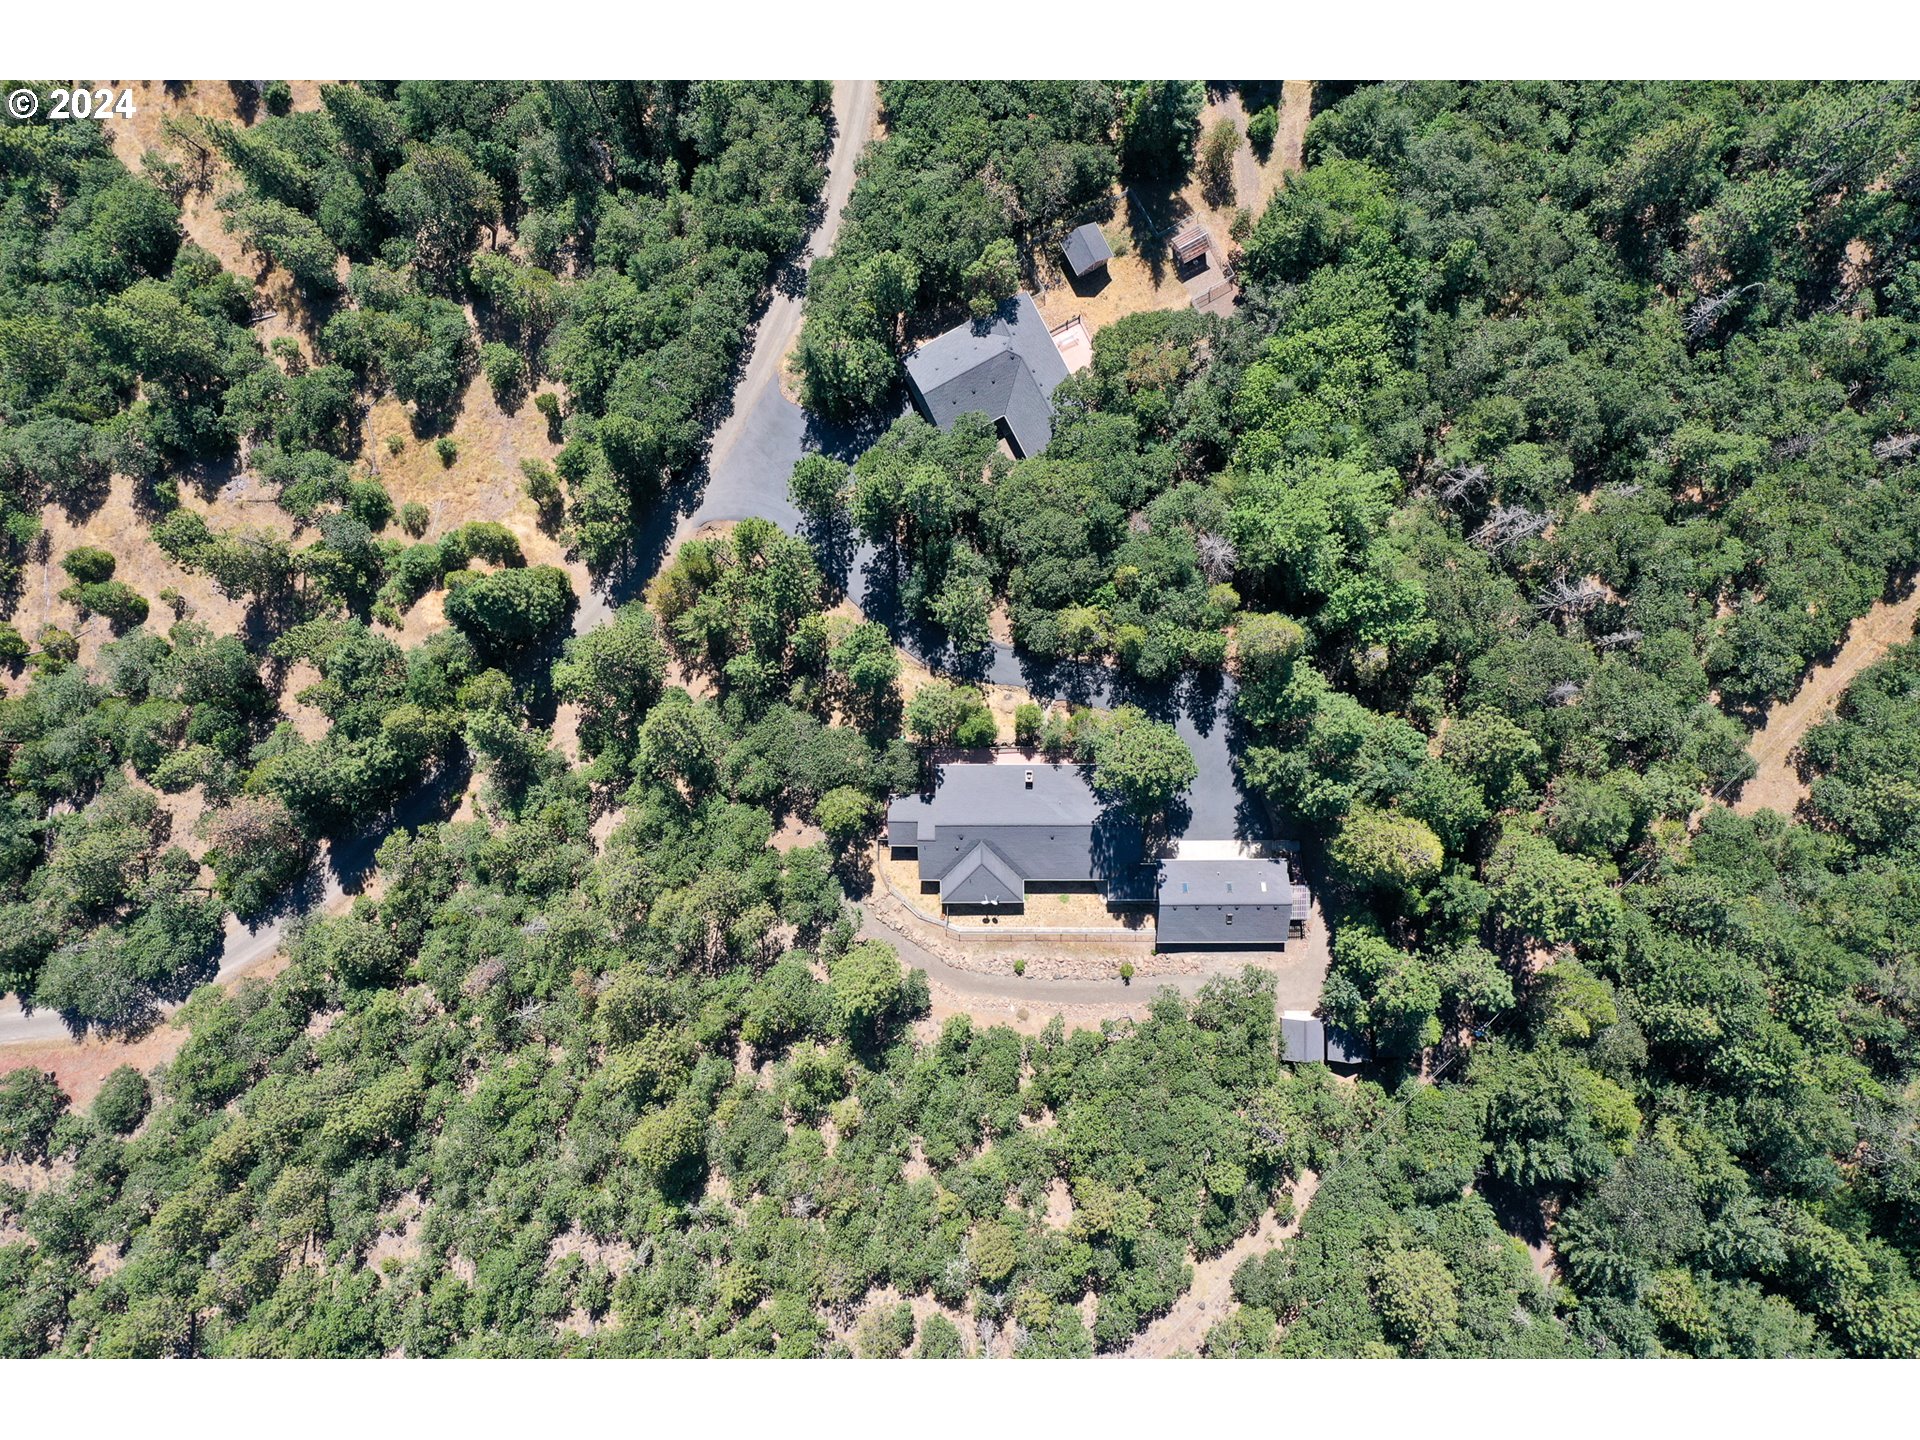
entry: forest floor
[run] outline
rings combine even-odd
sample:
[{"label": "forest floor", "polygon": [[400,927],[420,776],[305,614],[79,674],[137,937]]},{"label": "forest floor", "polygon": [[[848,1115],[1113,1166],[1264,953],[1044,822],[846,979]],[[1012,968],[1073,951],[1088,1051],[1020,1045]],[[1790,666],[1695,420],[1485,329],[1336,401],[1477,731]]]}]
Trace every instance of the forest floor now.
[{"label": "forest floor", "polygon": [[1264,1215],[1255,1230],[1209,1260],[1193,1260],[1193,1280],[1171,1309],[1145,1327],[1123,1353],[1125,1358],[1160,1358],[1198,1354],[1209,1328],[1230,1316],[1236,1307],[1231,1288],[1232,1274],[1244,1260],[1272,1249],[1296,1235],[1319,1184],[1319,1175],[1307,1170],[1288,1188],[1293,1204],[1292,1217],[1283,1225],[1271,1209]]},{"label": "forest floor", "polygon": [[1814,669],[1793,696],[1770,707],[1765,724],[1751,738],[1748,749],[1757,768],[1732,805],[1737,813],[1747,815],[1768,807],[1790,817],[1810,793],[1796,766],[1798,747],[1808,730],[1830,717],[1850,683],[1894,647],[1912,639],[1920,616],[1920,583],[1916,584],[1899,602],[1878,602],[1852,623],[1846,640],[1830,662]]},{"label": "forest floor", "polygon": [[1254,155],[1245,140],[1248,115],[1238,91],[1227,89],[1209,97],[1201,116],[1202,132],[1222,117],[1232,120],[1244,139],[1235,157],[1232,195],[1209,195],[1196,178],[1178,187],[1115,187],[1106,216],[1083,215],[1080,219],[1098,219],[1114,251],[1103,276],[1076,282],[1064,270],[1056,246],[1044,246],[1030,257],[1036,304],[1049,326],[1059,326],[1078,316],[1091,334],[1132,313],[1189,308],[1195,293],[1163,251],[1172,232],[1197,221],[1212,238],[1212,265],[1199,279],[1219,280],[1218,263],[1238,250],[1228,231],[1237,208],[1246,208],[1256,219],[1287,173],[1300,168],[1304,131],[1311,111],[1312,81],[1282,81],[1279,134],[1265,161]]}]

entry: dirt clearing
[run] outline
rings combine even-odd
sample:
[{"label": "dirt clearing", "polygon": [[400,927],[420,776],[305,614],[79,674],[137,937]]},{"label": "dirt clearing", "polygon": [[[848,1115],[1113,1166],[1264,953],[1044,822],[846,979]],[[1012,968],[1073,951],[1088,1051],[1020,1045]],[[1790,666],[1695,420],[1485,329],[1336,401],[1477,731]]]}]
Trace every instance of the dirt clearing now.
[{"label": "dirt clearing", "polygon": [[1920,585],[1918,581],[1902,601],[1877,603],[1851,625],[1847,639],[1832,661],[1815,669],[1792,697],[1770,708],[1764,726],[1753,735],[1748,750],[1758,768],[1732,805],[1736,812],[1745,815],[1767,807],[1791,816],[1811,792],[1797,771],[1797,748],[1807,731],[1830,716],[1851,682],[1893,648],[1912,639],[1920,611]]},{"label": "dirt clearing", "polygon": [[1252,1233],[1236,1241],[1220,1254],[1205,1261],[1193,1261],[1193,1282],[1167,1313],[1150,1323],[1123,1352],[1129,1358],[1162,1358],[1180,1355],[1197,1355],[1209,1329],[1237,1309],[1231,1286],[1233,1271],[1246,1259],[1271,1250],[1296,1235],[1320,1181],[1318,1175],[1309,1170],[1288,1188],[1294,1209],[1291,1218],[1282,1225],[1273,1211],[1268,1211]]}]

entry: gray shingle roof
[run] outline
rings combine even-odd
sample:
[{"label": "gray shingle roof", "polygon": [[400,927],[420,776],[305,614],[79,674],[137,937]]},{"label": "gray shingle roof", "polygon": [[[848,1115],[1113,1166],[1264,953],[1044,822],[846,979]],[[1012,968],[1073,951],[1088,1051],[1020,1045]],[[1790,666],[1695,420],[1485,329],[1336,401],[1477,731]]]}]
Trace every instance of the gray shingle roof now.
[{"label": "gray shingle roof", "polygon": [[961,414],[979,412],[1004,422],[1021,455],[1037,454],[1051,440],[1051,393],[1069,372],[1031,296],[1023,291],[1004,303],[990,320],[959,326],[921,345],[905,362],[910,388],[931,422],[945,430]]},{"label": "gray shingle roof", "polygon": [[1370,1047],[1364,1036],[1334,1025],[1328,1025],[1326,1032],[1326,1061],[1336,1064],[1361,1064],[1370,1057]]},{"label": "gray shingle roof", "polygon": [[[1079,766],[1043,763],[1031,766],[987,764],[951,764],[938,767],[936,786],[930,796],[904,795],[891,800],[888,812],[889,837],[898,846],[936,838],[941,826],[992,825],[1041,825],[1084,826],[1094,824],[1107,810]],[[1029,773],[1034,781],[1030,790],[1025,782]]]},{"label": "gray shingle roof", "polygon": [[1081,277],[1110,260],[1113,253],[1099,226],[1090,222],[1073,230],[1062,243],[1062,251],[1074,276]]},{"label": "gray shingle roof", "polygon": [[[887,843],[895,847],[916,846],[921,881],[941,880],[942,900],[955,901],[948,879],[982,896],[994,877],[1021,895],[1027,882],[1098,881],[1114,895],[1138,888],[1133,875],[1142,870],[1150,882],[1152,871],[1140,865],[1141,839],[1138,823],[1097,796],[1081,768],[1072,765],[1037,763],[1033,765],[952,764],[939,767],[936,787],[930,795],[900,795],[888,805]],[[983,844],[991,861],[977,854]]]},{"label": "gray shingle roof", "polygon": [[940,882],[940,897],[944,903],[1020,905],[1024,901],[1025,881],[991,846],[981,841]]}]

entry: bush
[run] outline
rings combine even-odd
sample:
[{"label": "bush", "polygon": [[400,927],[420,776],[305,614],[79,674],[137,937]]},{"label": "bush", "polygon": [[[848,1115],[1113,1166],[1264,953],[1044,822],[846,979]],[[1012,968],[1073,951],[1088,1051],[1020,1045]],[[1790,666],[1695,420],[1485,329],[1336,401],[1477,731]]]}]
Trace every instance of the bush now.
[{"label": "bush", "polygon": [[997,723],[977,689],[944,681],[935,681],[917,691],[907,705],[905,718],[908,731],[923,743],[930,745],[954,744],[964,749],[992,745],[997,737]]},{"label": "bush", "polygon": [[1270,154],[1278,132],[1279,120],[1275,107],[1269,104],[1251,116],[1248,123],[1247,138],[1254,153],[1264,162]]},{"label": "bush", "polygon": [[151,1095],[147,1080],[133,1066],[123,1064],[109,1073],[94,1101],[91,1111],[92,1117],[99,1126],[111,1134],[126,1135],[137,1129],[148,1111]]},{"label": "bush", "polygon": [[61,561],[61,567],[76,582],[81,585],[96,584],[109,581],[115,572],[116,564],[114,556],[105,550],[90,546],[81,546],[68,553]]},{"label": "bush", "polygon": [[481,369],[498,403],[505,409],[511,409],[523,393],[528,379],[528,371],[525,361],[512,347],[498,342],[490,342],[482,346],[480,353]]},{"label": "bush", "polygon": [[443,436],[436,440],[434,447],[435,451],[444,467],[449,467],[457,460],[459,452],[457,443],[450,437]]},{"label": "bush", "polygon": [[24,661],[30,652],[30,646],[14,624],[7,622],[0,622],[0,665],[15,666]]},{"label": "bush", "polygon": [[409,535],[417,539],[424,534],[429,524],[430,514],[429,508],[421,502],[414,501],[405,503],[400,509],[399,516],[402,528]]},{"label": "bush", "polygon": [[293,98],[290,85],[285,80],[273,80],[266,84],[262,93],[262,100],[267,111],[271,116],[282,117],[291,113]]},{"label": "bush", "polygon": [[1045,717],[1044,711],[1039,705],[1031,701],[1021,703],[1016,709],[1014,717],[1014,731],[1016,743],[1025,748],[1032,748],[1039,742]]},{"label": "bush", "polygon": [[102,583],[81,584],[62,591],[62,596],[78,606],[84,613],[98,614],[107,618],[117,632],[144,622],[149,613],[149,602],[130,587],[120,581],[107,581]]}]

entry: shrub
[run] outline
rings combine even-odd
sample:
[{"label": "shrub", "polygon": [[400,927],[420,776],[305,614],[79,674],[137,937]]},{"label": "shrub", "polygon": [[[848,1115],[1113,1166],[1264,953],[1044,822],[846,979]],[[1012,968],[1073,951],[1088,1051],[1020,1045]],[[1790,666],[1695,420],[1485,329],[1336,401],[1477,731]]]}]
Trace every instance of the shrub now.
[{"label": "shrub", "polygon": [[548,465],[536,458],[526,457],[521,462],[524,489],[538,511],[543,525],[550,526],[558,522],[564,511],[564,496],[555,473]]},{"label": "shrub", "polygon": [[399,516],[402,528],[408,535],[418,538],[425,534],[430,518],[430,512],[427,506],[420,502],[414,501],[405,503],[400,509]]},{"label": "shrub", "polygon": [[1269,104],[1250,117],[1247,130],[1247,138],[1254,153],[1263,161],[1268,157],[1277,136],[1279,120],[1276,108]]},{"label": "shrub", "polygon": [[14,666],[25,660],[30,652],[30,647],[15,625],[7,622],[0,622],[0,665]]},{"label": "shrub", "polygon": [[266,84],[262,93],[262,99],[265,107],[270,115],[279,117],[291,114],[293,98],[290,85],[285,80],[273,80]]},{"label": "shrub", "polygon": [[504,408],[512,408],[524,391],[528,376],[527,364],[512,347],[499,342],[490,342],[482,346],[480,353],[481,369],[498,403]]},{"label": "shrub", "polygon": [[1032,748],[1039,742],[1045,717],[1044,712],[1039,705],[1031,701],[1021,703],[1016,709],[1014,717],[1014,731],[1016,743],[1023,747]]},{"label": "shrub", "polygon": [[117,565],[114,556],[105,550],[90,546],[81,546],[68,553],[61,561],[62,568],[77,584],[86,585],[110,581]]},{"label": "shrub", "polygon": [[62,596],[74,603],[85,613],[103,615],[118,632],[144,622],[149,612],[149,601],[119,580],[77,585],[62,591]]},{"label": "shrub", "polygon": [[54,625],[45,625],[37,637],[40,650],[35,659],[44,669],[56,670],[77,660],[79,653],[78,640],[72,633]]},{"label": "shrub", "polygon": [[93,1120],[108,1132],[117,1135],[126,1135],[137,1129],[147,1112],[151,1097],[148,1083],[138,1070],[130,1065],[122,1064],[109,1073],[95,1099],[91,1111]]},{"label": "shrub", "polygon": [[436,441],[434,447],[436,453],[444,466],[449,467],[456,461],[459,452],[457,443],[450,437],[443,436]]}]

